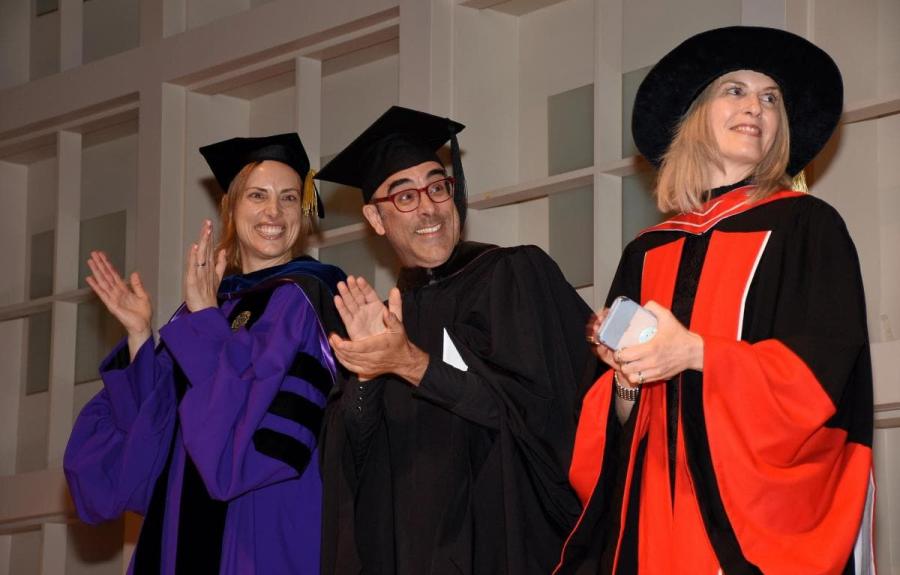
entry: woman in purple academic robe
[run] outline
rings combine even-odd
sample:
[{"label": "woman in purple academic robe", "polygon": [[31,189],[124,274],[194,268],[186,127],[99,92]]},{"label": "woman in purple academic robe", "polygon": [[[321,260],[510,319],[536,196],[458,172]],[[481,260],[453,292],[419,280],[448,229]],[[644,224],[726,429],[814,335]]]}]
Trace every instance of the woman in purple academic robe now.
[{"label": "woman in purple academic robe", "polygon": [[87,523],[103,522],[131,510],[145,516],[129,573],[243,574],[318,573],[321,524],[321,484],[316,443],[326,399],[338,375],[325,335],[339,326],[331,295],[344,273],[307,257],[291,258],[321,205],[312,183],[308,159],[296,133],[262,138],[237,138],[200,148],[225,193],[221,208],[223,234],[213,249],[211,221],[204,222],[199,239],[186,256],[184,303],[160,332],[157,346],[151,331],[151,303],[136,272],[125,283],[102,252],[91,253],[89,285],[125,328],[128,335],[99,366],[104,388],[84,407],[75,424],[65,455],[65,472],[79,516]]}]

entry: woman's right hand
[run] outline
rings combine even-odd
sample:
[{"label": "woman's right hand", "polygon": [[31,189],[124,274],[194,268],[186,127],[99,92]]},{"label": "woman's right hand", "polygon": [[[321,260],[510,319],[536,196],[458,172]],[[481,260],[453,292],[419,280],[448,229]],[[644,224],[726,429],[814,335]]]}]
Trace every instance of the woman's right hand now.
[{"label": "woman's right hand", "polygon": [[152,314],[152,304],[137,272],[132,273],[127,285],[103,252],[93,251],[87,262],[92,274],[85,279],[88,284],[115,318],[121,323],[128,333],[129,343],[133,357],[136,351],[152,334],[151,322]]}]

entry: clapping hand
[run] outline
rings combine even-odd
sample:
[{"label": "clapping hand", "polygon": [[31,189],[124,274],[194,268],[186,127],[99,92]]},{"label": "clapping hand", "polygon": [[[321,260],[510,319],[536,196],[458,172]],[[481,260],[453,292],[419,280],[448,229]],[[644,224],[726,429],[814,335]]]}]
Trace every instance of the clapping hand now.
[{"label": "clapping hand", "polygon": [[[339,282],[337,286],[339,294],[334,297],[334,302],[351,340],[358,340],[382,333],[386,328],[386,308],[371,285],[362,277],[347,276],[346,282]],[[402,307],[393,311],[398,318],[402,318]]]},{"label": "clapping hand", "polygon": [[387,307],[379,301],[370,286],[364,282],[361,288],[359,279],[348,278],[348,283],[334,300],[350,336],[350,341],[332,333],[329,341],[339,361],[348,369],[357,374],[361,382],[386,373],[396,374],[414,386],[419,384],[428,366],[429,357],[409,340],[402,322],[402,301],[399,289],[393,288],[390,293]]},{"label": "clapping hand", "polygon": [[220,250],[214,260],[212,236],[212,224],[210,220],[205,220],[201,228],[198,242],[192,245],[188,251],[183,286],[185,304],[191,312],[195,312],[218,305],[217,292],[226,268],[225,250]]},{"label": "clapping hand", "polygon": [[152,304],[138,273],[133,271],[127,285],[103,252],[93,250],[87,262],[92,274],[85,279],[87,283],[114,317],[123,325],[128,335],[128,343],[132,358],[136,355],[137,351],[152,334],[151,322],[152,312]]}]

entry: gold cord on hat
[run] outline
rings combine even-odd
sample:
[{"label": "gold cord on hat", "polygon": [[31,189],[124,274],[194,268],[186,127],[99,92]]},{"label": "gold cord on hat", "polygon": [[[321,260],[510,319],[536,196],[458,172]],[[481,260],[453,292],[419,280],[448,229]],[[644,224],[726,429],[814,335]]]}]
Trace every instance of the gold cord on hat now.
[{"label": "gold cord on hat", "polygon": [[315,185],[314,178],[317,171],[310,169],[306,176],[303,183],[302,198],[302,212],[304,216],[310,216],[318,213],[317,206],[317,191]]},{"label": "gold cord on hat", "polygon": [[808,193],[809,191],[805,176],[805,173],[802,169],[799,173],[792,178],[791,189],[798,192]]}]

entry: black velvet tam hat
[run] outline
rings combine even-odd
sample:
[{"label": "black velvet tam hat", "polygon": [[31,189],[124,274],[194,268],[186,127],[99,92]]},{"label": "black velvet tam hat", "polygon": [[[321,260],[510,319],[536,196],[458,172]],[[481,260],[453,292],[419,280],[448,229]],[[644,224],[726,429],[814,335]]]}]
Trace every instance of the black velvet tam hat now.
[{"label": "black velvet tam hat", "polygon": [[632,115],[632,130],[635,143],[645,158],[658,167],[674,136],[679,123],[693,101],[709,84],[722,75],[737,70],[750,70],[762,73],[776,81],[781,91],[789,122],[790,134],[790,157],[786,173],[796,175],[823,147],[833,132],[839,120],[843,104],[843,86],[840,70],[828,54],[804,38],[779,29],[735,26],[707,31],[689,38],[666,55],[652,68],[638,89]]},{"label": "black velvet tam hat", "polygon": [[316,178],[362,189],[364,203],[368,203],[379,186],[393,174],[428,161],[442,163],[436,152],[450,139],[451,144],[451,157],[455,182],[454,199],[461,221],[465,220],[466,201],[465,180],[459,156],[459,149],[456,135],[466,127],[450,119],[394,105],[318,172]]},{"label": "black velvet tam hat", "polygon": [[324,217],[324,208],[313,185],[309,159],[297,133],[287,133],[270,136],[247,138],[232,138],[202,147],[198,150],[203,155],[221,188],[227,193],[231,182],[248,163],[271,160],[283,163],[294,169],[300,176],[304,184],[303,201],[305,213],[310,213],[314,204],[320,218]]}]

